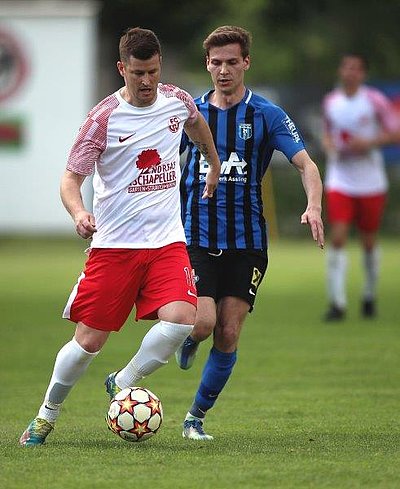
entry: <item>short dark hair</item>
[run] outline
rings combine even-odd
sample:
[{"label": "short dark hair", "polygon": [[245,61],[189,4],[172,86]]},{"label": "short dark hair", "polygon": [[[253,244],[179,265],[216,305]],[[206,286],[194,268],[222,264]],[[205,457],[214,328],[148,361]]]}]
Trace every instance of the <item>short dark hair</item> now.
[{"label": "short dark hair", "polygon": [[158,53],[161,57],[161,46],[156,34],[152,31],[147,29],[143,29],[139,27],[132,28],[128,28],[121,37],[119,45],[119,49],[120,61],[127,62],[131,56],[138,59],[145,60],[149,59]]},{"label": "short dark hair", "polygon": [[342,61],[346,58],[355,58],[361,61],[362,64],[365,71],[369,71],[369,61],[367,57],[364,53],[353,51],[349,51],[344,53],[341,57],[341,61]]},{"label": "short dark hair", "polygon": [[240,27],[227,25],[219,27],[207,36],[203,43],[203,47],[208,57],[211,48],[224,46],[228,44],[238,43],[241,49],[241,53],[243,58],[247,57],[249,54],[252,38],[250,32]]}]

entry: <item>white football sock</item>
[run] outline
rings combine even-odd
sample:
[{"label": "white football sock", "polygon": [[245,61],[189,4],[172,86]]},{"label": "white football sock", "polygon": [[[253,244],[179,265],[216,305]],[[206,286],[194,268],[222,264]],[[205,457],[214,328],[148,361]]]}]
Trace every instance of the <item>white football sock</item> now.
[{"label": "white football sock", "polygon": [[54,423],[60,414],[61,405],[74,385],[83,374],[93,359],[99,352],[91,353],[84,350],[77,342],[74,338],[60,349],[57,355],[55,362],[52,376],[47,390],[45,396],[44,401],[39,410],[38,417],[45,419],[50,422]]},{"label": "white football sock", "polygon": [[117,374],[115,379],[116,383],[120,388],[131,387],[136,385],[137,381],[150,374],[168,362],[169,357],[174,353],[184,340],[192,331],[193,325],[178,324],[165,321],[160,321],[151,328],[144,337],[138,351],[129,363],[121,370]]},{"label": "white football sock", "polygon": [[363,294],[363,298],[367,300],[373,300],[376,295],[376,290],[378,279],[380,267],[380,261],[381,255],[379,247],[375,247],[369,251],[364,250],[363,261],[364,268],[365,274],[365,280]]},{"label": "white football sock", "polygon": [[347,259],[347,252],[343,249],[329,248],[327,254],[327,282],[328,296],[331,303],[342,309],[346,308],[347,303],[346,292]]}]

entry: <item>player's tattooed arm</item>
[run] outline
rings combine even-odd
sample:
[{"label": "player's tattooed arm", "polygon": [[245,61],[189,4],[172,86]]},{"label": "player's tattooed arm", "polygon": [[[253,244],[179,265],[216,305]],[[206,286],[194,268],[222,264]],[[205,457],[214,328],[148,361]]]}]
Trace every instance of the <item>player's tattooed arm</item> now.
[{"label": "player's tattooed arm", "polygon": [[194,122],[185,125],[185,131],[189,137],[193,142],[209,164],[209,168],[207,172],[205,189],[202,198],[212,197],[218,184],[221,166],[218,154],[215,147],[211,131],[207,123],[202,115],[199,112]]},{"label": "player's tattooed arm", "polygon": [[207,161],[209,161],[208,160],[210,156],[210,152],[209,148],[206,143],[202,143],[201,141],[193,141],[194,144]]}]

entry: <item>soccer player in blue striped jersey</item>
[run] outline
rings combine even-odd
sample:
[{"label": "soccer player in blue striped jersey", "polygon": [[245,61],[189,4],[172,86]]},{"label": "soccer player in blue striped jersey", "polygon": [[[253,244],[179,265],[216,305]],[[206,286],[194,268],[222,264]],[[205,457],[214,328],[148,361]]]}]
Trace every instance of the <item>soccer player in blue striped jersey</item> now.
[{"label": "soccer player in blue striped jersey", "polygon": [[195,327],[176,353],[177,362],[182,369],[188,369],[192,365],[199,343],[213,333],[213,344],[193,403],[184,421],[183,437],[196,440],[209,440],[213,437],[204,431],[203,423],[206,412],[212,407],[231,375],[236,359],[239,336],[246,317],[253,307],[258,288],[265,274],[268,262],[266,225],[263,215],[261,183],[275,150],[281,151],[300,173],[307,198],[307,206],[301,217],[301,224],[309,224],[314,241],[322,248],[325,240],[321,212],[322,184],[318,168],[307,153],[302,139],[294,123],[282,109],[264,98],[253,93],[244,83],[244,74],[250,67],[251,34],[240,27],[222,26],[211,33],[203,43],[206,54],[206,66],[211,76],[214,88],[194,102],[209,124],[221,162],[221,172],[218,187],[212,199],[203,199],[202,195],[208,164],[193,140],[183,137],[181,150],[187,150],[187,160],[182,173],[181,186],[182,217],[198,295],[198,304]]}]

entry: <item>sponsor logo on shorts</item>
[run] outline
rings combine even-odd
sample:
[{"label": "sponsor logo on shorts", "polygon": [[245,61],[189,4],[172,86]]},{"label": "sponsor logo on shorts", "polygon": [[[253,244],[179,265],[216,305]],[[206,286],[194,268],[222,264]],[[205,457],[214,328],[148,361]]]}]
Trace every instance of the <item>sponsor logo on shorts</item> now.
[{"label": "sponsor logo on shorts", "polygon": [[197,295],[190,290],[188,290],[187,293],[188,295],[193,297],[197,298]]}]

